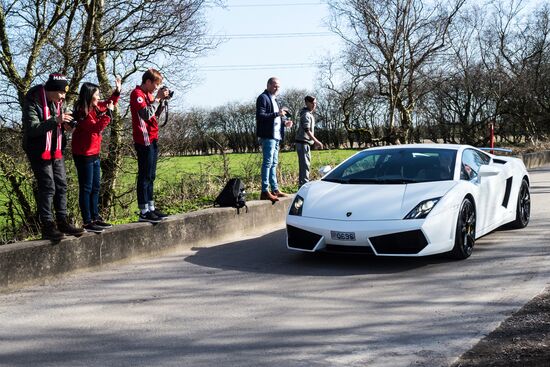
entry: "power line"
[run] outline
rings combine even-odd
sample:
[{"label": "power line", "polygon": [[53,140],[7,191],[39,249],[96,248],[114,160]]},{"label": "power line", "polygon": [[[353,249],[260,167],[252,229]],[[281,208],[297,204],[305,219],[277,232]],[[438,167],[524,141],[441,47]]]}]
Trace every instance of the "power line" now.
[{"label": "power line", "polygon": [[322,37],[337,36],[331,32],[303,32],[301,33],[297,32],[295,33],[286,33],[264,34],[241,34],[215,35],[211,35],[208,37],[217,38],[240,39],[272,38],[288,38],[311,37]]},{"label": "power line", "polygon": [[271,7],[292,6],[305,6],[320,5],[324,5],[327,3],[324,1],[320,1],[316,2],[310,2],[292,3],[276,4],[270,3],[264,4],[266,3],[258,4],[252,4],[232,5],[228,5],[224,7],[228,8],[237,8],[258,7]]},{"label": "power line", "polygon": [[199,70],[204,71],[248,71],[268,69],[292,69],[309,68],[313,66],[317,66],[321,64],[315,63],[291,63],[287,64],[252,64],[244,65],[246,64],[238,65],[215,65],[205,66],[199,67]]}]

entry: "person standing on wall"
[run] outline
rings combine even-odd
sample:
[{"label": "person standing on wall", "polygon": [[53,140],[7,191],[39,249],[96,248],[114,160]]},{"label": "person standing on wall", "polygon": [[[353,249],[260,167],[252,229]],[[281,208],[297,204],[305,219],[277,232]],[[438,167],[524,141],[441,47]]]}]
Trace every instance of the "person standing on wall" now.
[{"label": "person standing on wall", "polygon": [[276,97],[279,93],[280,85],[279,79],[275,77],[271,77],[268,81],[266,90],[257,98],[256,105],[256,131],[259,142],[262,148],[263,157],[261,169],[261,191],[260,200],[270,200],[275,203],[279,197],[285,197],[289,195],[281,192],[278,187],[276,172],[278,161],[278,155],[280,147],[280,143],[284,137],[284,127],[291,128],[293,123],[292,120],[285,118],[289,113],[287,109],[279,107]]},{"label": "person standing on wall", "polygon": [[[142,75],[142,84],[137,86],[130,95],[130,108],[132,117],[133,139],[138,161],[137,190],[138,207],[140,211],[139,222],[145,222],[158,223],[168,216],[155,207],[153,191],[158,155],[158,118],[164,109],[164,101],[169,98],[169,90],[165,88],[158,89],[163,80],[160,72],[151,68]],[[158,90],[154,98],[153,93]]]},{"label": "person standing on wall", "polygon": [[[22,112],[23,140],[23,147],[37,182],[37,194],[36,201],[41,227],[42,238],[54,241],[58,241],[64,238],[64,234],[79,236],[84,233],[84,229],[73,226],[67,218],[67,188],[66,171],[63,153],[66,142],[65,131],[72,132],[72,114],[63,112],[63,105],[68,87],[68,79],[63,74],[55,73],[50,75],[45,84],[32,87],[26,94]],[[52,210],[52,202],[55,209],[55,222]]]},{"label": "person standing on wall", "polygon": [[316,109],[317,103],[316,98],[311,96],[305,96],[305,102],[306,106],[300,111],[300,121],[295,140],[296,149],[299,163],[299,187],[310,181],[311,147],[323,149],[323,144],[314,136],[315,122],[315,118],[313,113]]},{"label": "person standing on wall", "polygon": [[92,83],[83,83],[74,110],[74,114],[76,125],[72,137],[72,148],[73,158],[77,171],[79,186],[79,204],[82,216],[84,229],[89,232],[101,233],[104,229],[112,227],[110,223],[105,222],[99,214],[100,168],[100,156],[102,136],[103,131],[111,121],[113,108],[118,102],[121,90],[121,80],[117,78],[115,84],[115,88],[109,99],[105,101],[100,101],[99,86]]}]

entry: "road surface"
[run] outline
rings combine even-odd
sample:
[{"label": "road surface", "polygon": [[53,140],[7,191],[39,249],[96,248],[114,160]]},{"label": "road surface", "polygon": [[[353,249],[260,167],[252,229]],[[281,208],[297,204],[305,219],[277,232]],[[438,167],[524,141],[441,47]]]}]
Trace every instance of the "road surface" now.
[{"label": "road surface", "polygon": [[522,230],[504,230],[493,232],[478,241],[471,258],[464,261],[453,261],[442,258],[407,259],[322,255],[309,256],[285,250],[283,228],[231,242],[175,252],[165,256],[111,265],[97,271],[79,272],[47,283],[0,295],[0,366],[251,366],[447,366],[512,313],[545,288],[550,278],[550,168],[532,171],[532,217],[530,225]]}]

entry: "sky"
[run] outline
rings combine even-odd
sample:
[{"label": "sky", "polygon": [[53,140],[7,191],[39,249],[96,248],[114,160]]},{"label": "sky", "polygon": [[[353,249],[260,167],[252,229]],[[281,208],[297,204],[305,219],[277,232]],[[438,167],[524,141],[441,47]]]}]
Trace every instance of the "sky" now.
[{"label": "sky", "polygon": [[228,39],[214,50],[196,60],[197,68],[195,74],[196,82],[183,96],[184,111],[194,107],[213,107],[235,102],[246,103],[253,101],[264,91],[268,77],[275,76],[280,79],[283,93],[287,88],[313,89],[317,78],[317,65],[322,57],[339,53],[342,42],[339,37],[330,31],[327,25],[329,13],[327,2],[311,0],[226,0],[226,8],[212,8],[207,11],[206,16],[209,26],[209,35],[223,35]]}]

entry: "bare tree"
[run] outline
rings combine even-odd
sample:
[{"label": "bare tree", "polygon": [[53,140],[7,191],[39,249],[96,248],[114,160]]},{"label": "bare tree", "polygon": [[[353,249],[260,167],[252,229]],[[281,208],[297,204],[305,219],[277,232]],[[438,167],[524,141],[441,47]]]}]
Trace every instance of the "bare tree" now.
[{"label": "bare tree", "polygon": [[[216,45],[204,35],[206,31],[203,12],[206,7],[216,5],[219,1],[193,0],[172,1],[164,0],[21,0],[12,2],[0,1],[0,79],[8,85],[5,93],[0,95],[0,109],[7,108],[21,107],[26,92],[37,78],[44,78],[49,72],[60,71],[71,76],[68,101],[75,97],[80,83],[84,78],[97,79],[104,96],[110,92],[109,75],[121,74],[124,80],[130,80],[135,73],[151,66],[161,69],[175,81],[185,73],[186,68],[181,66],[186,60]],[[107,158],[103,160],[102,205],[108,208],[112,202],[122,155],[122,120],[118,117],[111,123]],[[9,128],[18,129],[20,125],[15,117]],[[33,208],[30,204],[23,201],[22,208]],[[26,213],[24,219],[32,213]],[[11,97],[12,92],[17,98]]]},{"label": "bare tree", "polygon": [[329,0],[332,11],[332,27],[347,43],[348,62],[354,64],[361,71],[357,76],[374,74],[379,87],[379,94],[388,99],[389,132],[394,131],[396,115],[399,115],[401,140],[407,140],[412,126],[412,113],[419,97],[426,92],[420,80],[422,76],[427,74],[434,59],[446,46],[449,26],[466,0],[452,0],[430,3],[419,0],[355,0],[349,1]]}]

